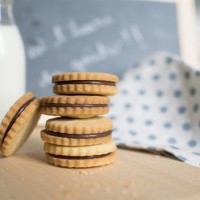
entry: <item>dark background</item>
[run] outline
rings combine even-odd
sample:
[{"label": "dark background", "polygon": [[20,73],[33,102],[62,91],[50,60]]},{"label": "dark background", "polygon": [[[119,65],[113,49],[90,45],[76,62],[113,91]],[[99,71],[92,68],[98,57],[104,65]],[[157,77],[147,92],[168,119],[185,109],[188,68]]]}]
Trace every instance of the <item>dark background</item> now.
[{"label": "dark background", "polygon": [[27,89],[36,93],[39,97],[52,94],[51,75],[57,73],[71,71],[91,71],[108,72],[113,73],[121,77],[124,71],[132,66],[145,56],[156,51],[169,51],[173,53],[179,53],[178,36],[176,14],[176,5],[173,3],[141,2],[132,0],[68,0],[36,0],[32,1],[22,0],[16,0],[14,6],[14,15],[24,41],[27,55]]}]

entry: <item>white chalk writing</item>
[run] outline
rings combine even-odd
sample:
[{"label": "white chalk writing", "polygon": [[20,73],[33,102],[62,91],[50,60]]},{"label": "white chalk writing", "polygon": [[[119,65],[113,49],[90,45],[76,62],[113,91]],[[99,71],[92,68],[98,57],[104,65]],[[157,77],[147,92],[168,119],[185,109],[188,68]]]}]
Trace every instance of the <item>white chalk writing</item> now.
[{"label": "white chalk writing", "polygon": [[101,18],[95,18],[91,21],[81,25],[77,25],[77,22],[74,20],[69,20],[68,25],[69,30],[72,36],[75,37],[79,37],[87,35],[93,33],[101,28],[102,28],[109,25],[113,24],[114,21],[112,17],[110,16],[105,16]]},{"label": "white chalk writing", "polygon": [[104,44],[100,42],[97,42],[95,45],[95,51],[91,52],[90,54],[84,55],[77,59],[72,60],[70,63],[70,67],[78,71],[85,71],[87,66],[91,65],[92,64],[106,59],[110,57],[113,57],[119,54],[120,54],[122,47],[123,44],[121,42],[117,42],[112,45],[109,46]]},{"label": "white chalk writing", "polygon": [[121,29],[120,32],[120,34],[122,38],[125,42],[129,42],[131,39],[131,35],[127,29]]},{"label": "white chalk writing", "polygon": [[27,54],[30,59],[35,59],[39,57],[47,50],[47,46],[42,38],[36,38],[33,42],[27,49]]},{"label": "white chalk writing", "polygon": [[48,43],[43,39],[39,37],[34,39],[29,45],[27,48],[27,55],[29,59],[35,59],[41,57],[47,50],[53,46],[54,48],[58,48],[65,44],[67,41],[67,39],[82,37],[93,33],[104,27],[108,26],[114,23],[113,17],[109,16],[104,16],[100,17],[97,17],[90,21],[83,24],[78,25],[76,20],[72,19],[68,21],[67,26],[66,28],[69,30],[70,34],[68,36],[66,30],[64,31],[62,26],[58,24],[53,25],[52,29],[52,33],[55,39],[53,42]]},{"label": "white chalk writing", "polygon": [[54,45],[54,47],[58,48],[59,47],[64,43],[66,42],[66,37],[61,26],[59,25],[54,25],[52,29],[53,34],[55,38]]},{"label": "white chalk writing", "polygon": [[50,72],[46,70],[42,70],[41,73],[41,78],[40,76],[39,81],[38,83],[39,87],[44,89],[45,88],[51,84],[52,75],[54,75],[62,72],[58,71],[56,71]]},{"label": "white chalk writing", "polygon": [[138,44],[140,49],[143,50],[148,48],[148,47],[145,41],[140,29],[138,25],[133,25],[130,27],[132,35],[135,40]]}]

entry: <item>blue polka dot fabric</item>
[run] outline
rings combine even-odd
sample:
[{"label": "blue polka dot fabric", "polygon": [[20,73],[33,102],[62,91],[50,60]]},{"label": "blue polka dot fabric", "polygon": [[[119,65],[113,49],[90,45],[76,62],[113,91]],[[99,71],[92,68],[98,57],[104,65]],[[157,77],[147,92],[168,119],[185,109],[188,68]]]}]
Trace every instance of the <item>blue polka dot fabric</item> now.
[{"label": "blue polka dot fabric", "polygon": [[178,159],[195,166],[200,167],[200,71],[197,71],[183,62],[179,57],[165,53],[159,53],[145,59],[125,73],[122,79],[118,85],[119,91],[118,95],[111,98],[111,105],[109,117],[112,119],[114,124],[113,137],[117,144],[122,147],[146,149],[153,149],[157,151],[165,151],[171,153]]}]

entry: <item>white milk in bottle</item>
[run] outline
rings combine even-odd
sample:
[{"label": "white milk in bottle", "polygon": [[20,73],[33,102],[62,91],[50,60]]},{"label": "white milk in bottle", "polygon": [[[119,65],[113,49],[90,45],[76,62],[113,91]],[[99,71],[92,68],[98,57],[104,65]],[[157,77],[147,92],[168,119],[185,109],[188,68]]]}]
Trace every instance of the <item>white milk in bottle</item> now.
[{"label": "white milk in bottle", "polygon": [[25,57],[24,46],[18,29],[14,21],[12,13],[12,0],[0,0],[0,123],[6,113],[12,105],[18,98],[24,94],[25,90]]}]

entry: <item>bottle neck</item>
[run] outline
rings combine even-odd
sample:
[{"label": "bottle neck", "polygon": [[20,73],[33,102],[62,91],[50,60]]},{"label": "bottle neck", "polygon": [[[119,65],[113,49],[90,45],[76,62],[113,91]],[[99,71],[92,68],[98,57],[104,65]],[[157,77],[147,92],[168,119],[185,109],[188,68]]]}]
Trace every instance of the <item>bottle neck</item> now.
[{"label": "bottle neck", "polygon": [[15,24],[13,15],[12,10],[13,4],[12,6],[12,1],[10,0],[0,0],[0,25],[11,25]]}]

